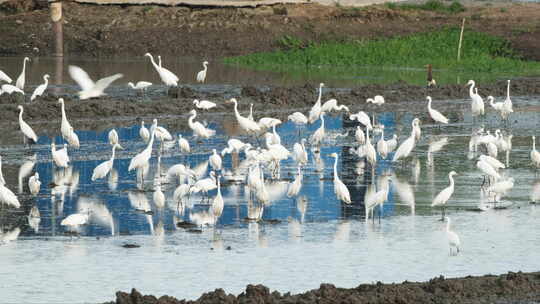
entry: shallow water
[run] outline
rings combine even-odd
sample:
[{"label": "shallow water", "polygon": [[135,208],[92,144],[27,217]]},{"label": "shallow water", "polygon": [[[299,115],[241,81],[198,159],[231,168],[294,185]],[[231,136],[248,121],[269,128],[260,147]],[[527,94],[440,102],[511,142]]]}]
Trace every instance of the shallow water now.
[{"label": "shallow water", "polygon": [[[282,162],[279,180],[267,181],[272,204],[264,208],[262,222],[244,221],[249,209],[259,207],[250,201],[242,183],[225,182],[233,165],[240,173],[245,155],[225,156],[222,190],[226,206],[216,227],[202,227],[201,233],[190,233],[173,225],[177,219],[188,220],[196,214],[202,215],[208,209],[199,196],[192,196],[186,207],[180,211],[172,198],[176,179],[162,185],[167,200],[165,209],[158,209],[152,199],[156,172],[163,172],[176,163],[187,162],[193,169],[202,164],[202,174],[207,175],[204,165],[213,148],[222,149],[231,135],[256,143],[253,139],[235,135],[230,121],[235,118],[208,114],[201,116],[218,135],[201,143],[193,139],[191,131],[169,127],[172,134],[180,133],[190,141],[194,152],[188,156],[180,155],[176,144],[163,152],[158,166],[157,143],[145,183],[140,192],[133,172],[127,171],[130,159],[146,146],[138,136],[139,125],[135,120],[132,127],[117,129],[125,150],[118,151],[115,163],[116,177],[94,182],[90,181],[93,168],[111,156],[106,132],[86,131],[77,132],[82,144],[80,150],[69,149],[73,167],[65,171],[58,171],[52,166],[49,145],[51,139],[43,135],[30,150],[23,147],[19,132],[3,134],[1,151],[3,172],[9,188],[18,194],[23,207],[17,210],[3,206],[0,217],[4,232],[0,249],[0,283],[4,302],[50,303],[97,302],[111,300],[116,290],[130,290],[133,286],[145,293],[167,294],[181,298],[197,298],[201,293],[223,287],[227,292],[240,293],[247,284],[261,283],[280,291],[302,292],[326,281],[345,288],[376,281],[392,282],[423,280],[440,275],[452,277],[511,271],[536,271],[540,265],[536,253],[540,248],[538,206],[529,203],[540,184],[540,179],[530,167],[529,154],[532,136],[538,125],[540,100],[535,97],[514,97],[515,112],[505,132],[513,134],[513,149],[508,157],[509,168],[503,175],[515,177],[515,187],[501,202],[507,209],[469,212],[479,205],[482,177],[467,149],[472,127],[467,100],[438,101],[432,105],[460,107],[464,110],[447,113],[453,123],[440,129],[430,123],[425,113],[392,112],[376,113],[377,120],[384,123],[387,140],[395,133],[403,140],[410,134],[410,123],[415,116],[421,117],[423,134],[412,159],[402,165],[380,161],[372,173],[368,165],[360,176],[363,162],[348,151],[354,144],[354,125],[340,115],[328,116],[325,123],[329,137],[321,149],[321,162],[317,163],[311,150],[299,200],[286,198],[287,182],[293,179],[296,169],[292,159]],[[447,173],[452,170],[457,171],[455,191],[447,211],[452,220],[452,229],[460,235],[463,249],[459,255],[450,257],[440,210],[429,207],[433,197],[448,184]],[[375,218],[367,219],[363,202],[366,189],[373,183],[377,185],[383,175],[392,175],[388,199],[382,207],[374,210]],[[328,156],[333,151],[339,154],[338,171],[352,194],[353,205],[338,203],[333,191],[333,159]],[[88,209],[92,210],[92,222],[78,230],[79,237],[72,237],[60,223],[69,214]],[[297,139],[297,129],[289,122],[276,128],[283,142],[289,150]],[[29,196],[27,186],[28,175],[38,171],[43,186],[37,198]],[[498,119],[490,110],[485,121],[486,129],[504,128]],[[26,216],[35,204],[42,215],[30,225]],[[317,122],[301,132],[309,135],[320,126]],[[135,242],[141,248],[125,249],[120,246]],[[448,143],[438,152],[433,152],[445,137]],[[160,118],[160,125],[167,127],[176,125]],[[136,209],[151,209],[154,214],[145,214]],[[17,234],[17,228],[21,231],[15,241],[6,241]],[[349,136],[336,137],[347,129]],[[55,143],[63,142],[57,135]]]}]

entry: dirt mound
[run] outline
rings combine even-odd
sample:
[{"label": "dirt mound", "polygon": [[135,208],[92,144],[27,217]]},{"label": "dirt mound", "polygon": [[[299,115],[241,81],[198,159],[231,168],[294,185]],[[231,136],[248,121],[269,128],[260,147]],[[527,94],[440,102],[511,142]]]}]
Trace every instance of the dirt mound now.
[{"label": "dirt mound", "polygon": [[540,300],[540,273],[519,273],[508,272],[510,273],[498,276],[489,275],[478,277],[469,276],[464,278],[446,279],[442,276],[423,283],[405,282],[398,284],[383,284],[379,282],[374,284],[363,284],[351,289],[337,288],[331,284],[321,284],[319,289],[312,290],[301,294],[292,295],[288,293],[282,294],[276,291],[270,292],[268,287],[261,285],[248,285],[245,291],[237,296],[225,293],[223,289],[216,289],[215,291],[203,294],[200,298],[194,301],[178,300],[169,296],[156,297],[151,295],[143,295],[134,288],[131,293],[117,292],[116,297],[116,302],[109,302],[120,304],[184,304],[191,303],[195,304],[226,303],[353,303],[416,304],[427,303],[457,303],[461,304],[474,303],[532,303]]}]

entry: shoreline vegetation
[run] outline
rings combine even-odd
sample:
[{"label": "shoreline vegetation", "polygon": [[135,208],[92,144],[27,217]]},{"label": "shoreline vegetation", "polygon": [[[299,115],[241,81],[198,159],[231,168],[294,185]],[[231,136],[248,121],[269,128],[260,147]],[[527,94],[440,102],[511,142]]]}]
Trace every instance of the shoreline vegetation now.
[{"label": "shoreline vegetation", "polygon": [[205,293],[196,300],[179,300],[170,296],[162,296],[158,298],[152,295],[143,295],[134,288],[130,293],[122,292],[116,292],[116,301],[107,304],[190,304],[217,303],[323,303],[362,303],[401,304],[444,303],[448,304],[489,303],[535,303],[540,300],[540,273],[508,272],[510,273],[499,275],[471,276],[447,279],[442,276],[430,280],[426,282],[405,282],[397,284],[384,284],[380,282],[369,284],[362,284],[354,288],[338,288],[331,284],[321,284],[319,288],[299,294],[286,293],[282,294],[276,291],[270,292],[269,288],[263,285],[248,285],[245,291],[237,296],[225,293],[223,289],[217,289],[211,292]]},{"label": "shoreline vegetation", "polygon": [[[516,76],[540,76],[540,61],[526,61],[516,51],[511,48],[509,41],[499,37],[471,30],[465,30],[462,49],[461,60],[457,60],[457,53],[460,31],[459,27],[447,27],[440,30],[390,38],[364,40],[313,42],[290,36],[284,36],[277,42],[282,46],[276,51],[255,53],[233,57],[228,57],[223,60],[227,64],[238,65],[259,70],[290,70],[300,72],[318,71],[328,74],[330,78],[350,77],[354,75],[354,70],[392,68],[397,72],[402,73],[408,69],[423,71],[426,64],[432,64],[435,69],[451,74],[475,74],[476,78],[485,79],[492,81],[498,78],[500,74]],[[419,77],[423,77],[425,73],[420,73]]]}]

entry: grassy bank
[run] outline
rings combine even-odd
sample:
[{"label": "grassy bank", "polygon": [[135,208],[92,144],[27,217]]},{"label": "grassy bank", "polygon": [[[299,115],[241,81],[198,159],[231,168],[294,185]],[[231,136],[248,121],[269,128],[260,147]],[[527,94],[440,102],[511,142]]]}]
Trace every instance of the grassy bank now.
[{"label": "grassy bank", "polygon": [[[297,71],[316,68],[320,70],[340,70],[339,74],[352,76],[345,71],[352,71],[359,68],[401,68],[422,70],[426,64],[432,64],[435,69],[448,71],[449,74],[487,74],[540,75],[540,62],[523,61],[510,47],[508,42],[503,39],[482,33],[465,30],[462,48],[461,60],[457,61],[457,52],[460,28],[447,28],[443,30],[387,39],[363,41],[331,42],[325,42],[317,44],[301,41],[292,37],[285,37],[280,40],[283,49],[275,52],[256,53],[243,56],[226,58],[225,63],[236,64],[260,70],[290,70]],[[330,74],[339,77],[334,72]]]}]

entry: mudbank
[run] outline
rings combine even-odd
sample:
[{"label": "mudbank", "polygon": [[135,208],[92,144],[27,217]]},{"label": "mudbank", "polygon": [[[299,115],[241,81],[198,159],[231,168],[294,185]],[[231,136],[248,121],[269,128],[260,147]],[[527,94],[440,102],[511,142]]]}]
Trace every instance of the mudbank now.
[{"label": "mudbank", "polygon": [[[254,112],[272,112],[277,113],[286,111],[289,115],[292,109],[303,109],[311,107],[316,101],[318,88],[312,84],[296,87],[244,87],[232,88],[220,93],[211,93],[200,91],[194,86],[170,90],[169,96],[162,90],[150,94],[148,99],[132,96],[109,96],[102,98],[81,101],[71,95],[49,95],[35,102],[29,103],[25,102],[14,94],[10,96],[6,94],[0,96],[0,111],[5,123],[17,123],[18,115],[17,105],[21,104],[25,105],[25,121],[38,122],[59,120],[60,107],[56,99],[62,96],[66,101],[67,114],[71,120],[98,120],[122,117],[149,117],[186,115],[193,107],[193,99],[207,99],[215,102],[219,105],[211,113],[232,113],[232,106],[224,102],[227,98],[236,97],[240,102],[238,110],[248,112],[250,103],[254,103]],[[341,104],[347,105],[351,111],[368,110],[374,105],[364,103],[366,99],[379,94],[384,96],[386,101],[383,107],[392,107],[392,110],[422,111],[426,106],[425,96],[430,95],[435,100],[462,99],[469,98],[468,89],[463,85],[446,85],[428,89],[423,87],[401,83],[388,85],[376,84],[345,89],[324,88],[323,101],[334,98]],[[540,95],[540,78],[524,78],[512,81],[511,96]],[[487,85],[480,84],[479,89],[482,95],[506,96],[506,80]],[[441,107],[452,108],[456,105],[449,103]]]},{"label": "mudbank", "polygon": [[321,284],[319,288],[300,294],[293,295],[289,293],[282,294],[276,291],[270,292],[268,287],[261,285],[248,285],[245,291],[237,296],[226,294],[221,288],[205,294],[195,301],[179,300],[169,296],[156,297],[151,295],[143,295],[134,288],[131,293],[117,292],[116,297],[116,302],[109,302],[120,304],[139,304],[230,303],[379,303],[389,304],[452,303],[466,304],[471,303],[537,303],[540,299],[540,273],[516,273],[510,272],[499,276],[488,275],[479,277],[470,277],[451,279],[446,279],[442,276],[423,283],[409,282],[404,282],[400,284],[362,284],[355,288],[338,288],[331,284]]}]

